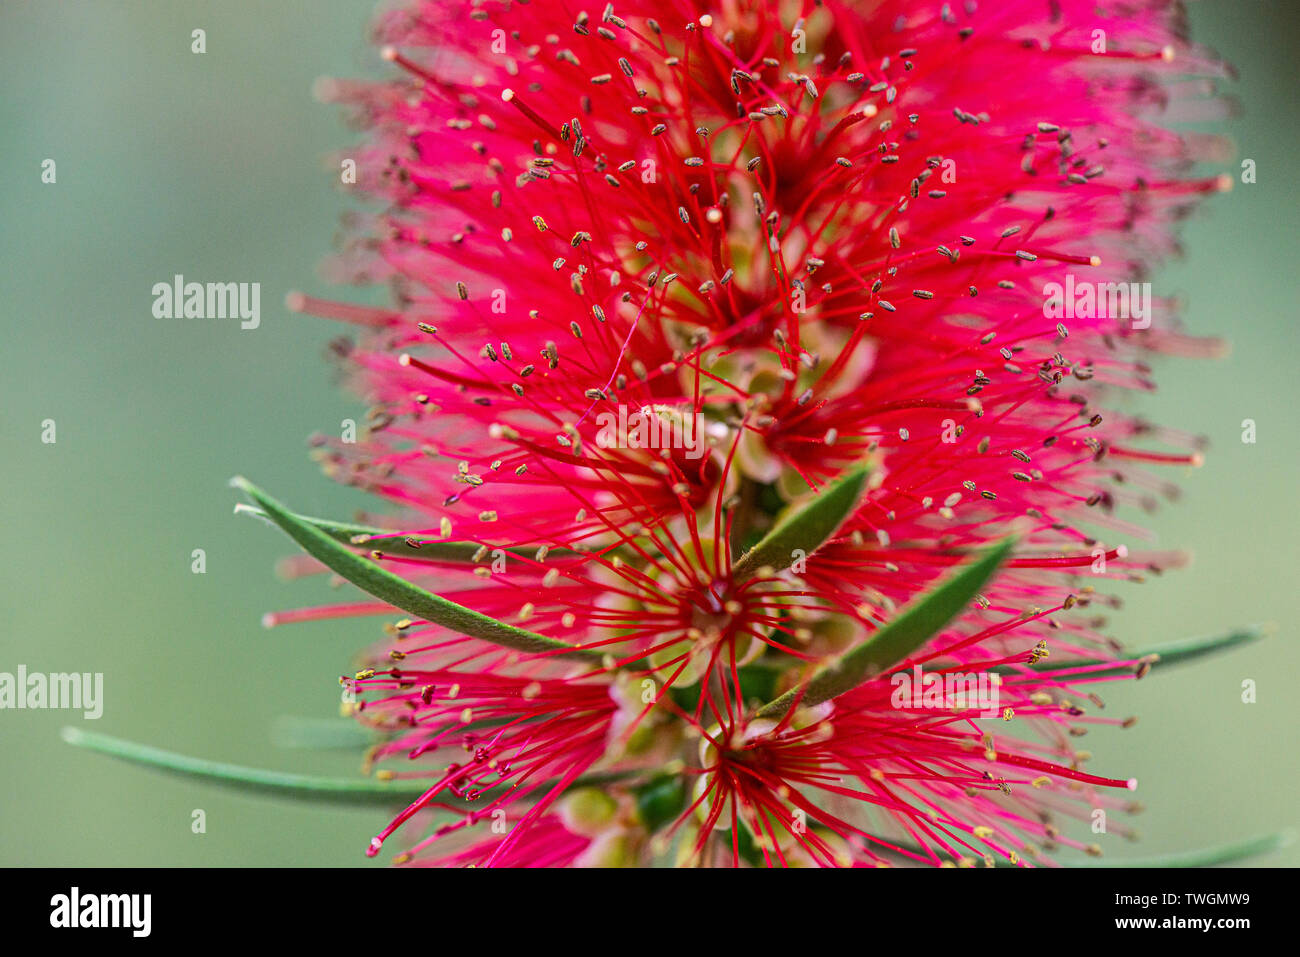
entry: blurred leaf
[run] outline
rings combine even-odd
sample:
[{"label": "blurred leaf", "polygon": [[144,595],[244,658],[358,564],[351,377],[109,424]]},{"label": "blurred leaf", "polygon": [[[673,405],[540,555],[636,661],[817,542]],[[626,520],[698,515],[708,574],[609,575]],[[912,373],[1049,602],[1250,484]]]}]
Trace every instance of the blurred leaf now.
[{"label": "blurred leaf", "polygon": [[664,774],[633,790],[640,819],[647,831],[652,833],[679,816],[686,804],[687,791],[685,778],[680,774]]},{"label": "blurred leaf", "polygon": [[1271,852],[1289,845],[1295,840],[1293,831],[1283,831],[1207,848],[1148,857],[1127,859],[1092,858],[1064,865],[1069,867],[1116,868],[1180,868],[1211,867],[1242,860]]},{"label": "blurred leaf", "polygon": [[715,831],[716,838],[730,851],[739,856],[741,860],[756,868],[762,868],[768,866],[767,861],[754,839],[747,824],[742,823],[737,830],[737,837],[733,842],[732,829],[719,829]]},{"label": "blurred leaf", "polygon": [[[1088,858],[1068,862],[1056,861],[1065,869],[1091,868],[1182,868],[1211,867],[1243,860],[1271,852],[1290,845],[1294,839],[1294,832],[1288,830],[1212,847],[1147,857],[1110,859],[1106,857]],[[878,845],[874,849],[907,857],[906,852],[925,858],[925,854],[919,847],[906,843],[894,842],[898,851]],[[1001,857],[994,857],[994,868],[1021,867]]]},{"label": "blurred leaf", "polygon": [[[1262,639],[1270,633],[1264,626],[1250,625],[1220,635],[1183,639],[1139,651],[1124,651],[1120,653],[1126,661],[1148,659],[1152,669],[1190,661]],[[1034,671],[1047,672],[1109,663],[1106,659],[1075,659],[1061,662],[1042,661],[1026,667]],[[1086,673],[1089,678],[1132,672],[1132,665],[1125,664]],[[1014,673],[1016,669],[1005,667],[990,669],[1005,673]]]}]

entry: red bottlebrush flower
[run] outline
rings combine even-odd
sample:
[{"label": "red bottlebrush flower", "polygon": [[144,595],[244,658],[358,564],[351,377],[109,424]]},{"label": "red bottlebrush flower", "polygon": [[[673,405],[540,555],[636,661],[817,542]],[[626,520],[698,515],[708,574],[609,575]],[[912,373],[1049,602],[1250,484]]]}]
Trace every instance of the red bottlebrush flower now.
[{"label": "red bottlebrush flower", "polygon": [[[1198,463],[1197,440],[1110,409],[1122,389],[1152,389],[1147,354],[1213,351],[1179,332],[1171,301],[1151,297],[1145,272],[1174,250],[1174,223],[1223,181],[1189,177],[1192,161],[1213,156],[1217,141],[1177,134],[1162,124],[1219,109],[1208,84],[1223,68],[1184,40],[1176,3],[1132,0],[1107,13],[1081,0],[1048,3],[620,2],[591,17],[552,3],[418,1],[381,19],[376,37],[401,74],[382,84],[329,81],[321,94],[348,104],[370,134],[355,158],[359,187],[377,203],[336,265],[341,278],[390,284],[395,304],[383,310],[292,296],[291,307],[356,325],[360,340],[338,351],[375,406],[361,442],[319,440],[327,471],[387,499],[402,512],[349,539],[380,566],[461,609],[402,623],[355,680],[359,718],[389,735],[372,757],[431,784],[373,843],[427,810],[431,833],[399,860],[439,864],[702,863],[1053,863],[1055,848],[1084,848],[1063,820],[1123,806],[1131,780],[1086,772],[1072,739],[1102,719],[1087,685],[1149,668],[1102,635],[1103,584],[1175,565],[1179,555],[1126,549],[1143,531],[1121,516],[1170,489],[1147,465]],[[1017,545],[996,576],[941,615],[932,598],[1008,534]],[[369,603],[274,617],[273,621],[387,609]]]}]

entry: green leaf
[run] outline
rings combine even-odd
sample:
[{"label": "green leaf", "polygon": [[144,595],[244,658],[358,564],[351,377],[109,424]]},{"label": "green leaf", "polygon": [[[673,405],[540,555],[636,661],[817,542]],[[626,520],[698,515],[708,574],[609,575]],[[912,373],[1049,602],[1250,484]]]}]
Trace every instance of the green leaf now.
[{"label": "green leaf", "polygon": [[[453,563],[472,563],[483,546],[473,542],[424,542],[417,547],[411,545],[406,541],[412,536],[374,527],[294,514],[293,519],[317,528],[341,544],[377,550],[387,555]],[[272,524],[276,524],[268,513],[260,508],[242,503],[236,506],[236,512],[260,518]],[[519,557],[531,557],[536,554],[536,548],[505,548],[504,551]],[[550,556],[557,557],[569,557],[584,554],[570,549],[555,548],[547,550]]]},{"label": "green leaf", "polygon": [[633,790],[640,820],[648,832],[652,833],[679,817],[686,805],[687,791],[685,777],[680,774],[664,774]]},{"label": "green leaf", "polygon": [[1107,868],[1178,868],[1213,867],[1276,851],[1293,843],[1295,836],[1293,831],[1288,830],[1212,847],[1148,857],[1124,859],[1092,858],[1063,865],[1068,867]]},{"label": "green leaf", "polygon": [[856,505],[866,481],[869,469],[861,467],[851,471],[828,486],[810,502],[781,521],[751,549],[732,565],[732,581],[741,582],[754,577],[761,568],[768,567],[780,571],[792,565],[796,548],[809,556],[830,539]]},{"label": "green leaf", "polygon": [[[386,781],[370,778],[332,778],[254,768],[193,757],[97,732],[66,726],[61,731],[62,739],[69,744],[183,777],[195,778],[207,783],[236,790],[311,802],[356,805],[390,805],[410,802],[425,793],[434,782],[430,778]],[[574,788],[605,785],[641,773],[633,772],[596,772],[576,778],[568,787]],[[482,790],[479,801],[488,799],[504,790],[506,785]],[[558,783],[561,779],[555,778],[540,784],[542,788]]]},{"label": "green leaf", "polygon": [[785,714],[798,698],[801,705],[815,705],[844,693],[909,656],[965,609],[1010,553],[1015,542],[1008,538],[992,548],[907,607],[904,611],[879,629],[864,642],[845,654],[836,662],[821,669],[802,686],[792,689],[759,710],[757,717],[774,718]]},{"label": "green leaf", "polygon": [[[1153,669],[1186,662],[1256,641],[1268,636],[1271,631],[1263,626],[1250,625],[1219,635],[1184,639],[1157,646],[1141,651],[1125,651],[1121,653],[1126,660],[1146,659]],[[1055,662],[1044,660],[1028,666],[1032,671],[1047,672],[1109,663],[1103,659],[1075,659],[1067,661]],[[1119,665],[1111,668],[1100,669],[1088,673],[1088,677],[1097,677],[1132,672],[1132,665]],[[1007,674],[1015,673],[1015,669],[1005,666],[992,669]]]},{"label": "green leaf", "polygon": [[[1072,861],[1055,860],[1062,868],[1180,868],[1211,867],[1234,862],[1275,851],[1293,843],[1296,834],[1288,830],[1213,847],[1146,857],[1113,859],[1105,857],[1090,857]],[[898,851],[879,845],[872,845],[877,852],[895,853],[913,863],[917,863],[900,852],[909,851],[921,857],[927,856],[917,845],[894,841]],[[994,856],[994,868],[1020,867],[1005,858]]]},{"label": "green leaf", "polygon": [[341,576],[370,594],[418,618],[442,625],[459,633],[529,654],[553,653],[558,656],[579,658],[599,662],[603,656],[598,652],[577,648],[564,642],[507,624],[424,590],[357,554],[314,525],[301,519],[245,479],[237,477],[230,483],[251,498],[269,518],[311,555]]},{"label": "green leaf", "polygon": [[332,778],[265,770],[198,758],[75,727],[64,727],[61,733],[63,740],[70,744],[177,775],[202,779],[210,783],[235,789],[319,802],[361,805],[390,805],[411,801],[425,792],[431,784],[428,780],[400,780],[388,782],[364,778]]}]

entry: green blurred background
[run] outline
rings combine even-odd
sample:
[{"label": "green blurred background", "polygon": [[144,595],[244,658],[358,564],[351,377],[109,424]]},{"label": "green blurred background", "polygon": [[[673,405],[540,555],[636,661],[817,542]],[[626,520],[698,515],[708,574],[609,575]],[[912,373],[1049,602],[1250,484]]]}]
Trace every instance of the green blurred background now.
[{"label": "green blurred background", "polygon": [[[0,711],[0,865],[364,865],[363,847],[386,818],[384,809],[335,809],[239,795],[115,762],[62,744],[58,729],[67,723],[224,761],[335,775],[355,772],[355,756],[277,748],[269,732],[279,715],[334,717],[353,651],[379,634],[377,618],[263,630],[260,613],[330,599],[324,582],[279,582],[272,564],[291,549],[281,535],[233,514],[229,476],[244,473],[306,513],[348,517],[363,499],[323,478],[308,459],[304,438],[365,410],[338,387],[323,357],[333,324],[285,313],[281,299],[290,288],[362,301],[371,294],[328,286],[316,273],[350,204],[325,156],[356,141],[336,110],[311,98],[316,76],[379,76],[380,62],[365,40],[372,5],[341,0],[4,2],[0,2],[0,323],[0,452],[3,583],[0,587],[0,670],[104,672],[106,713],[98,722],[60,711]],[[1296,824],[1299,641],[1296,405],[1298,100],[1293,70],[1300,15],[1294,0],[1205,0],[1191,5],[1192,34],[1238,66],[1241,116],[1225,124],[1240,157],[1258,162],[1258,182],[1213,199],[1184,231],[1187,257],[1157,275],[1157,287],[1183,293],[1191,332],[1227,335],[1234,350],[1225,362],[1161,361],[1159,394],[1136,405],[1153,420],[1210,436],[1206,467],[1177,477],[1186,497],[1149,519],[1162,545],[1193,549],[1192,567],[1128,590],[1110,632],[1137,647],[1267,620],[1280,626],[1267,643],[1106,690],[1108,713],[1142,716],[1134,730],[1096,730],[1084,741],[1100,774],[1140,777],[1142,844],[1106,840],[1113,856],[1144,855],[1224,842]],[[262,282],[262,328],[241,332],[235,321],[156,321],[149,288],[179,271],[192,279]],[[1296,844],[1262,862],[1300,865]],[[43,159],[57,160],[57,185],[40,183]],[[57,420],[57,444],[40,442],[41,420]],[[1242,679],[1257,681],[1258,703],[1240,703]],[[207,574],[191,574],[192,549],[206,549]],[[190,53],[192,29],[206,29],[207,53]],[[1241,421],[1256,420],[1257,444],[1241,443]],[[191,834],[191,810],[206,811],[207,833]]]}]

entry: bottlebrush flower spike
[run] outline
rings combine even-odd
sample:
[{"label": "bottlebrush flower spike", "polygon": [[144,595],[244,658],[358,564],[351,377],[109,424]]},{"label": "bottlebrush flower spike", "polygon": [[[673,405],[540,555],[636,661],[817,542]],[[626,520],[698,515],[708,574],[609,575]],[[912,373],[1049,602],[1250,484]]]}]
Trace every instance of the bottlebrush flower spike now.
[{"label": "bottlebrush flower spike", "polygon": [[[1055,863],[1057,848],[1100,850],[1069,834],[1065,820],[1127,805],[1132,779],[1089,773],[1073,740],[1092,726],[1130,723],[1096,715],[1091,683],[1144,674],[1151,660],[1122,653],[1093,609],[1116,601],[1094,587],[1177,564],[1177,553],[1137,553],[1118,543],[1144,534],[1120,515],[1172,490],[1145,467],[1199,463],[1198,441],[1106,408],[1117,391],[1152,389],[1147,353],[1209,354],[1217,347],[1180,333],[1169,300],[1151,298],[1145,272],[1175,250],[1174,223],[1225,181],[1188,176],[1193,161],[1217,156],[1217,140],[1173,133],[1164,123],[1219,114],[1211,83],[1224,67],[1185,41],[1176,3],[1134,0],[1108,13],[1089,3],[622,2],[574,17],[559,4],[421,0],[380,18],[376,39],[400,72],[386,83],[323,82],[321,95],[347,104],[370,133],[355,158],[358,186],[376,202],[335,266],[340,279],[390,284],[394,306],[370,308],[292,295],[290,307],[353,324],[360,338],[337,351],[374,407],[362,441],[318,440],[327,471],[386,499],[401,512],[368,530],[317,522],[321,535],[455,605],[553,643],[527,647],[435,617],[402,620],[348,685],[360,720],[388,736],[370,757],[390,776],[428,778],[430,788],[375,838],[371,853],[408,818],[429,816],[429,833],[398,860],[429,864],[703,863],[708,864]],[[384,601],[271,619],[382,612],[398,592],[325,561]],[[1011,534],[1018,545],[1006,558],[986,549]]]}]

